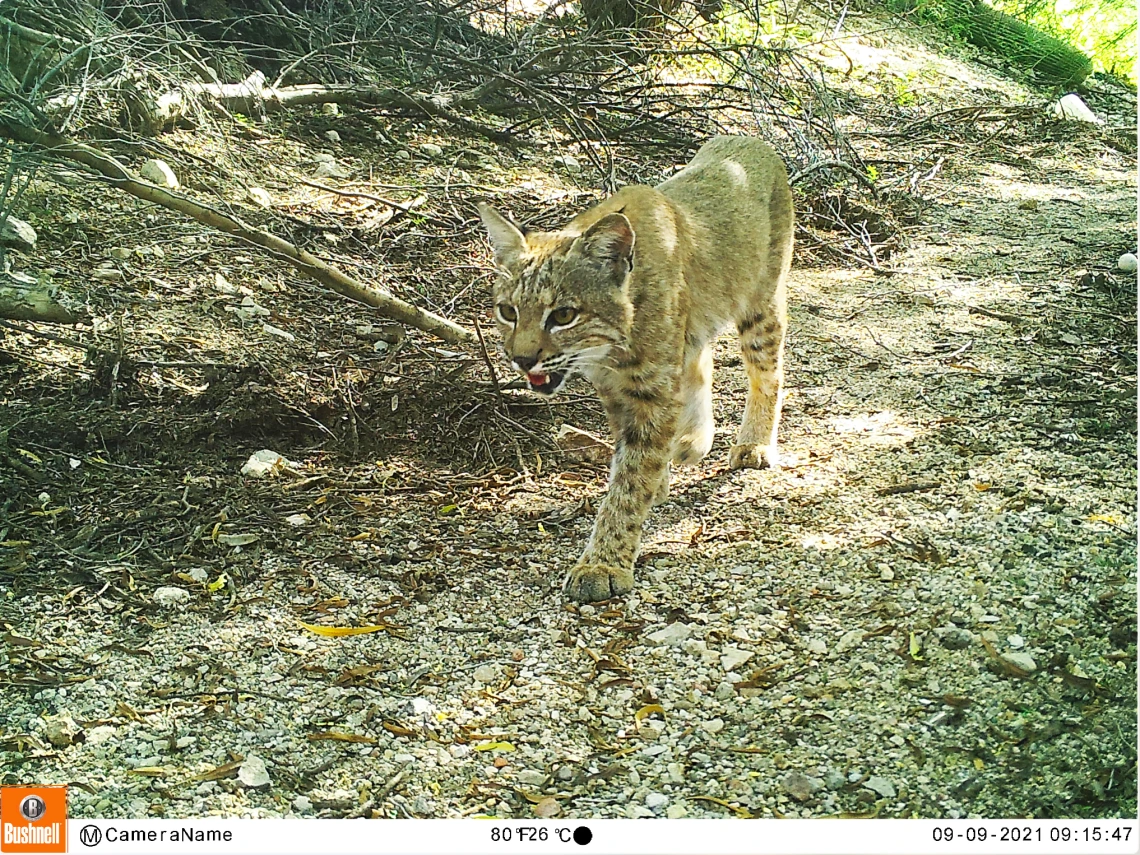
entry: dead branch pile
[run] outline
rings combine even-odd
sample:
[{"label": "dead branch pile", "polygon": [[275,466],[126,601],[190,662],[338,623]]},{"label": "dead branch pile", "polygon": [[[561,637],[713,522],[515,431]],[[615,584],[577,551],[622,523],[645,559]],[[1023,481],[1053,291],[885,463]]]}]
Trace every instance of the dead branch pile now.
[{"label": "dead branch pile", "polygon": [[[594,166],[607,192],[624,183],[655,178],[663,164],[682,162],[709,134],[745,131],[772,140],[784,156],[808,209],[827,214],[805,220],[805,228],[837,229],[849,238],[830,244],[875,268],[883,258],[876,250],[890,242],[893,219],[883,214],[867,169],[839,126],[836,106],[817,69],[790,43],[763,36],[768,9],[754,4],[735,9],[747,37],[731,38],[695,17],[695,7],[662,4],[663,26],[656,32],[600,30],[561,3],[531,14],[485,0],[465,0],[444,6],[432,0],[407,0],[263,3],[250,0],[97,4],[87,0],[10,0],[0,12],[0,48],[10,61],[0,69],[0,128],[8,128],[7,138],[42,156],[44,139],[59,142],[50,156],[70,158],[108,177],[95,163],[118,162],[127,170],[154,151],[154,138],[166,128],[238,123],[276,111],[314,104],[352,104],[383,116],[442,124],[452,132],[518,148],[549,144]],[[272,211],[242,211],[255,240],[326,284],[351,279],[315,259],[316,247],[294,246],[273,237],[274,228],[290,227]],[[411,305],[387,298],[366,300],[391,317],[454,340],[470,337],[466,330]],[[185,213],[226,208],[217,198],[180,206]],[[854,223],[844,220],[848,211],[871,212]],[[123,189],[141,186],[117,177]],[[146,198],[166,204],[148,188]]]}]

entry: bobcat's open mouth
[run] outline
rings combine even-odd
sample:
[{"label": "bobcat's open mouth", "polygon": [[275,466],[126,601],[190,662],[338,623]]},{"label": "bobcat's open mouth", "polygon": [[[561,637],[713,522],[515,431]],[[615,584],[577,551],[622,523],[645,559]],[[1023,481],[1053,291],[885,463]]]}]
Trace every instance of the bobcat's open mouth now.
[{"label": "bobcat's open mouth", "polygon": [[565,378],[565,374],[560,372],[542,373],[531,373],[527,372],[527,379],[532,390],[545,395],[553,394],[562,384]]}]

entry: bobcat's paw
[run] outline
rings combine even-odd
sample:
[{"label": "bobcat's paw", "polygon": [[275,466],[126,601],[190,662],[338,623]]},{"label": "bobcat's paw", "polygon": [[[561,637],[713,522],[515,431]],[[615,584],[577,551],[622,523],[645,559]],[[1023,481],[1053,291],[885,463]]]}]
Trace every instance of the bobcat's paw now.
[{"label": "bobcat's paw", "polygon": [[779,469],[779,461],[778,454],[774,446],[745,445],[735,445],[730,449],[729,462],[729,469],[734,470],[745,468],[761,469],[766,468]]},{"label": "bobcat's paw", "polygon": [[625,569],[600,563],[580,563],[570,570],[563,585],[564,592],[569,599],[586,603],[602,601],[627,593],[633,589],[634,575],[632,569]]}]

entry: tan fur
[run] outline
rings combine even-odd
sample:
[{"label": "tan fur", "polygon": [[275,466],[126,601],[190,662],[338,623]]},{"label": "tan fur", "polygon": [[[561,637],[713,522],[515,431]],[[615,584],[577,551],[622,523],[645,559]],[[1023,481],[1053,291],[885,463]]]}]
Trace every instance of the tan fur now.
[{"label": "tan fur", "polygon": [[[535,390],[551,394],[570,373],[581,372],[596,386],[616,442],[609,487],[582,557],[566,577],[565,592],[576,601],[598,601],[628,592],[633,587],[633,568],[643,522],[651,506],[667,497],[670,461],[692,465],[708,454],[714,435],[711,399],[712,341],[728,324],[736,324],[749,383],[744,419],[728,458],[731,468],[778,466],[776,435],[782,399],[783,349],[786,326],[786,279],[792,255],[793,213],[785,169],[775,152],[761,141],[741,137],[717,137],[703,146],[686,169],[657,187],[630,186],[577,217],[559,232],[524,234],[490,208],[480,207],[502,273],[492,295],[507,354],[526,372]],[[572,309],[575,320],[559,327]]]}]

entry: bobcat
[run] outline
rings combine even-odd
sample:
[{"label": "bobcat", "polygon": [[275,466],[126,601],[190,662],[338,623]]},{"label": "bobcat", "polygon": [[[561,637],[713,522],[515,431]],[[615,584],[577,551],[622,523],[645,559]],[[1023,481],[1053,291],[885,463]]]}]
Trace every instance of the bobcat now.
[{"label": "bobcat", "polygon": [[572,599],[589,603],[630,592],[642,525],[651,506],[668,497],[669,463],[695,464],[709,453],[714,435],[711,389],[713,339],[731,322],[736,326],[750,383],[742,425],[728,456],[730,468],[778,466],[776,434],[782,401],[783,349],[786,326],[786,278],[792,258],[793,207],[785,169],[777,154],[762,141],[743,137],[717,136],[703,146],[685,169],[655,188],[629,185],[556,232],[524,232],[488,206],[479,206],[501,276],[493,289],[494,310],[507,354],[536,392],[551,395],[574,373],[581,373],[596,387],[615,438],[609,485],[584,553],[565,579],[564,592]]}]

